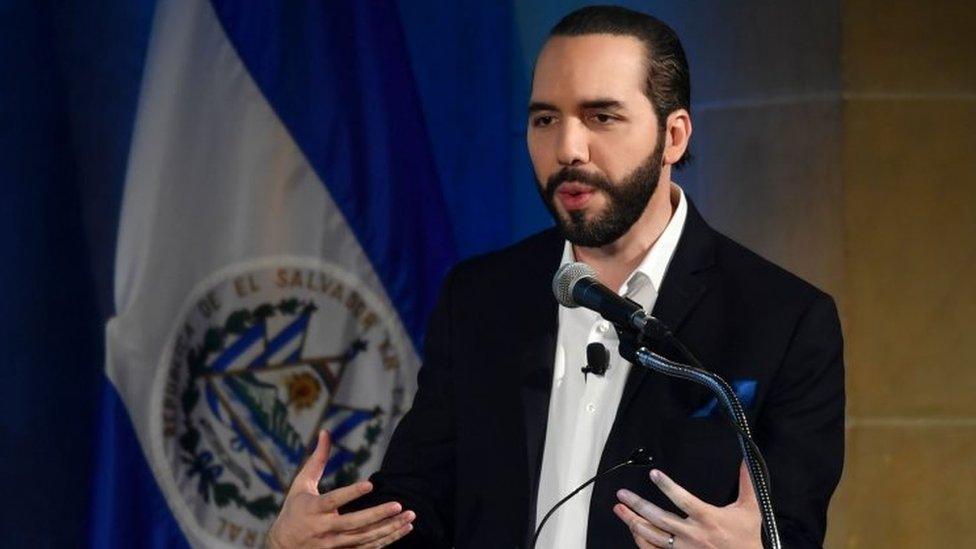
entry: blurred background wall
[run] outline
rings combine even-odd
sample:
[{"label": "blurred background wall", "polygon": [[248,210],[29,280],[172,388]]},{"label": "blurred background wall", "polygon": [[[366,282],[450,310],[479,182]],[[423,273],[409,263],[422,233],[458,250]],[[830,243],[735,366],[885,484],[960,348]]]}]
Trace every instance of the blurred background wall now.
[{"label": "blurred background wall", "polygon": [[976,300],[976,85],[976,10],[971,2],[879,2],[847,0],[842,6],[843,147],[839,163],[843,193],[843,282],[840,291],[848,348],[848,447],[844,478],[833,505],[830,543],[837,546],[864,547],[899,546],[966,546],[976,543],[976,524],[972,519],[976,489],[976,343],[972,333]]},{"label": "blurred background wall", "polygon": [[[976,340],[969,334],[976,303],[976,10],[966,1],[760,0],[736,3],[700,0],[687,2],[623,2],[668,21],[683,39],[692,69],[695,162],[675,176],[714,226],[828,291],[838,299],[847,342],[848,444],[844,478],[830,510],[828,547],[947,546],[976,543],[976,524],[969,518],[976,506]],[[0,272],[2,279],[0,357],[2,483],[8,496],[0,502],[0,544],[62,546],[86,539],[103,358],[102,324],[112,314],[111,283],[118,204],[153,1],[100,3],[10,2],[0,3],[1,71]],[[536,194],[524,142],[525,113],[532,63],[550,25],[585,1],[445,2],[403,0],[397,3],[460,258],[501,246],[550,224]]]}]

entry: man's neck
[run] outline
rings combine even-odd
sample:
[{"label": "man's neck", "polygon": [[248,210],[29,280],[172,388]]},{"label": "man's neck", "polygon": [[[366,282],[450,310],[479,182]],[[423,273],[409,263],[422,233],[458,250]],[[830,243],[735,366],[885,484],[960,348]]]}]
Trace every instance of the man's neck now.
[{"label": "man's neck", "polygon": [[676,205],[672,200],[672,186],[670,182],[662,181],[658,185],[641,216],[625,234],[612,243],[602,247],[590,248],[572,245],[576,260],[587,263],[596,270],[598,279],[610,289],[619,290],[630,274],[635,270],[664,231],[673,215]]}]

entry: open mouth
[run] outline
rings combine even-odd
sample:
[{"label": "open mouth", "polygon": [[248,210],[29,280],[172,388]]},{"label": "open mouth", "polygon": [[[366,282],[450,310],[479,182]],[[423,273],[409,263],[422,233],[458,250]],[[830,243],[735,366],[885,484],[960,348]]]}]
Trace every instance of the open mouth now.
[{"label": "open mouth", "polygon": [[596,192],[596,189],[588,185],[575,182],[567,182],[560,185],[555,193],[557,198],[566,210],[571,210],[580,209],[586,206],[586,205]]}]

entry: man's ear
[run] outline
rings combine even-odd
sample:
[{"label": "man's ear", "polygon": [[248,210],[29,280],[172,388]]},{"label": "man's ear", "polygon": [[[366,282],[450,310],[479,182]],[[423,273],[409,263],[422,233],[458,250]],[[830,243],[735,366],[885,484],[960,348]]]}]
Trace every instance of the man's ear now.
[{"label": "man's ear", "polygon": [[663,160],[666,165],[672,165],[678,162],[685,153],[688,148],[692,131],[692,126],[690,114],[686,109],[681,108],[674,111],[669,114],[666,121],[664,137],[665,141],[663,153]]}]

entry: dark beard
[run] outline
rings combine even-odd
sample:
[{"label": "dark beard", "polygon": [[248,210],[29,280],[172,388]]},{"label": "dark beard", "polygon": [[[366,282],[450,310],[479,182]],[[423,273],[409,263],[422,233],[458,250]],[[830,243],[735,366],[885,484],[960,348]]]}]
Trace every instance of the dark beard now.
[{"label": "dark beard", "polygon": [[[642,215],[657,186],[660,175],[663,152],[663,139],[659,138],[658,145],[648,158],[617,184],[612,183],[604,177],[587,172],[579,168],[567,167],[552,175],[540,193],[546,206],[565,239],[573,244],[584,247],[602,247],[615,241],[625,234]],[[587,221],[585,210],[570,211],[567,218],[561,215],[555,206],[555,194],[560,184],[567,181],[579,181],[606,193],[608,199],[605,211]]]}]

